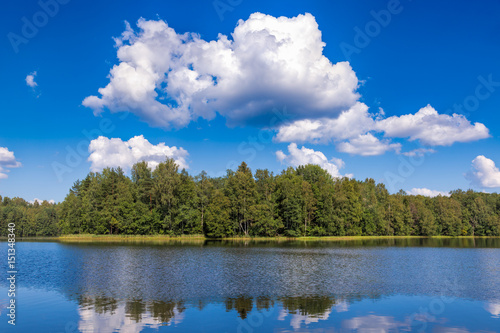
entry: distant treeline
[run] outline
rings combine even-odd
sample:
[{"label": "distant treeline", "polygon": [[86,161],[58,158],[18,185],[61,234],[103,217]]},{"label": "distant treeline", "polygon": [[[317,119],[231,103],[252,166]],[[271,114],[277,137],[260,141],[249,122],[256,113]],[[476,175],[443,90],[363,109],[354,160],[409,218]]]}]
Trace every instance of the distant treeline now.
[{"label": "distant treeline", "polygon": [[52,236],[64,234],[163,234],[168,235],[201,234],[214,238],[237,236],[289,236],[402,235],[495,236],[500,235],[500,195],[458,190],[452,192],[450,197],[439,196],[434,198],[409,195],[402,191],[390,195],[383,184],[376,184],[372,178],[362,181],[346,178],[333,178],[319,166],[309,165],[286,169],[278,175],[259,169],[253,174],[244,161],[236,171],[228,170],[224,177],[210,178],[205,172],[193,177],[184,170],[180,171],[174,160],[168,159],[151,170],[145,161],[132,166],[131,177],[127,177],[121,168],[107,168],[99,173],[90,172],[85,179],[76,182],[63,202],[55,205],[47,202],[31,204],[20,198],[0,198],[0,217],[1,235],[7,235],[7,225],[11,222],[16,223],[17,237],[38,236]]},{"label": "distant treeline", "polygon": [[[278,304],[289,313],[300,314],[304,316],[321,316],[330,311],[335,306],[341,304],[345,304],[349,301],[361,300],[363,297],[354,295],[345,300],[340,300],[330,296],[310,297],[306,296],[302,297],[283,297],[275,299],[263,296],[259,297],[253,297],[241,296],[234,298],[225,298],[223,302],[227,312],[235,310],[241,319],[245,320],[254,308],[260,311],[265,310],[269,311]],[[141,299],[134,299],[132,300],[126,300],[124,305],[125,315],[136,323],[142,322],[143,318],[149,313],[151,317],[161,323],[169,323],[175,316],[183,313],[189,305],[182,301],[145,301]],[[117,299],[111,297],[101,296],[84,296],[77,300],[81,308],[86,309],[93,309],[96,313],[112,315],[116,314],[121,304]],[[203,310],[210,303],[204,300],[200,300],[195,304],[199,310]],[[372,294],[371,299],[377,299],[382,296]]]}]

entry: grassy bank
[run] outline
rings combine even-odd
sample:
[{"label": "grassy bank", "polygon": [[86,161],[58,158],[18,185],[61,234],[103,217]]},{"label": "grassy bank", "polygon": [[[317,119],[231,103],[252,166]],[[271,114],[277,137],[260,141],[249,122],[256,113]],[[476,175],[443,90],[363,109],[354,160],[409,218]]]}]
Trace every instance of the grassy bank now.
[{"label": "grassy bank", "polygon": [[157,235],[105,235],[83,234],[76,234],[74,235],[65,235],[57,237],[57,240],[64,242],[110,242],[108,243],[117,242],[162,242],[177,241],[198,242],[202,242],[206,240],[205,236],[201,234],[197,235],[183,235],[179,236]]},{"label": "grassy bank", "polygon": [[[150,242],[169,242],[171,241],[180,242],[184,241],[189,242],[197,242],[215,239],[206,238],[203,234],[195,235],[183,235],[179,236],[157,235],[104,235],[82,234],[64,235],[53,239],[65,242]],[[462,239],[485,238],[500,238],[496,236],[489,237],[485,236],[460,236],[456,237],[446,236],[323,236],[317,237],[311,236],[291,238],[292,237],[245,237],[230,237],[219,239],[229,241],[291,241],[346,241],[366,240],[401,239],[423,239],[427,238],[438,239]]]},{"label": "grassy bank", "polygon": [[[77,234],[73,235],[65,235],[54,238],[56,239],[68,241],[73,240],[112,241],[141,240],[216,240],[214,239],[205,237],[203,234],[195,235],[182,235],[178,236],[160,235],[105,235],[83,234]],[[262,237],[240,236],[232,237],[218,238],[221,240],[243,241],[254,240],[331,240],[353,240],[376,239],[389,239],[424,238],[429,238],[424,236],[313,236],[291,237],[280,236],[274,237]]]},{"label": "grassy bank", "polygon": [[[57,237],[33,237],[15,238],[19,241],[48,241],[71,242],[78,242],[85,243],[90,242],[113,243],[129,242],[134,243],[165,243],[169,242],[178,243],[202,243],[208,240],[221,240],[235,242],[264,242],[275,241],[275,242],[298,241],[304,242],[313,241],[365,241],[388,240],[434,239],[491,239],[500,238],[500,236],[459,236],[455,237],[449,236],[324,236],[288,237],[281,236],[275,237],[252,237],[246,236],[230,237],[219,239],[206,238],[203,234],[174,236],[164,235],[106,235],[84,234],[76,234],[72,235],[64,235]],[[7,241],[6,237],[0,237],[0,241]]]}]

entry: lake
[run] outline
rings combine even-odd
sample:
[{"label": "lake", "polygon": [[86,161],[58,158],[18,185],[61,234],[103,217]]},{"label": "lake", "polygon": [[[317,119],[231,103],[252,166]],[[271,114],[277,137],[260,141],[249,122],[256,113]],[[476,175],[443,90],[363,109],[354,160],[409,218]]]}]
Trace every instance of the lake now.
[{"label": "lake", "polygon": [[[389,239],[346,241],[265,241],[259,242],[223,241],[137,243],[113,243],[17,242],[17,313],[15,329],[7,323],[7,279],[0,279],[0,332],[27,332],[294,332],[500,332],[500,238],[444,239]],[[7,242],[0,242],[0,253],[4,254],[0,266],[5,278],[7,270]]]}]

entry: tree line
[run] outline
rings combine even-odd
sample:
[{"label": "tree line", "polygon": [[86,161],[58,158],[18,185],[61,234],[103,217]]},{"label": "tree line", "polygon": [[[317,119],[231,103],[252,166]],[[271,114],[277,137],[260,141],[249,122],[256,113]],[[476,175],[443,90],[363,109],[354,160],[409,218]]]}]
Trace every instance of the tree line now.
[{"label": "tree line", "polygon": [[1,235],[7,235],[7,225],[11,222],[16,223],[17,237],[38,236],[55,236],[65,234],[185,235],[202,234],[211,238],[242,236],[255,236],[274,237],[374,235],[461,236],[498,236],[500,232],[500,196],[496,193],[484,193],[458,190],[452,191],[450,197],[440,196],[432,198],[408,195],[403,191],[391,195],[383,184],[370,179],[362,181],[348,178],[334,178],[318,165],[290,167],[277,174],[261,169],[252,172],[244,161],[236,171],[229,169],[224,177],[209,177],[205,171],[194,177],[178,167],[173,159],[167,159],[152,170],[145,161],[134,164],[129,178],[121,168],[107,168],[100,172],[91,172],[82,180],[76,181],[63,202],[57,204],[43,203],[29,203],[20,198],[0,198],[0,215]]},{"label": "tree line", "polygon": [[[283,309],[292,314],[300,314],[304,316],[320,316],[330,311],[333,307],[346,301],[345,299],[341,300],[331,296],[310,297],[306,296],[300,297],[283,297],[275,299],[263,296],[255,297],[243,296],[232,298],[225,298],[223,302],[226,312],[236,311],[241,319],[246,319],[251,312],[255,309],[259,311],[270,311],[275,305],[280,304]],[[142,322],[143,318],[148,316],[148,312],[151,317],[161,323],[169,323],[176,315],[181,314],[189,307],[194,305],[181,301],[161,301],[159,300],[147,301],[140,299],[134,299],[124,301],[125,315],[136,323]],[[81,308],[87,309],[89,308],[99,314],[115,314],[121,304],[118,300],[112,297],[102,296],[81,296],[77,300]],[[211,302],[204,300],[200,300],[195,303],[196,308],[201,311]],[[361,297],[351,296],[349,301],[360,300]],[[381,297],[378,295],[372,295],[373,299]]]}]

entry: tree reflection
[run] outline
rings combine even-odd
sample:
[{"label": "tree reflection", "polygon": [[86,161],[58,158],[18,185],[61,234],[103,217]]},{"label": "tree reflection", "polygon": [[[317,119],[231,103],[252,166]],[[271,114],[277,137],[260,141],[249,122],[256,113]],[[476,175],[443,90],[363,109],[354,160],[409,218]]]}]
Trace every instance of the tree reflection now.
[{"label": "tree reflection", "polygon": [[263,296],[261,297],[257,297],[255,302],[257,310],[261,311],[264,310],[269,310],[273,307],[275,303],[274,300],[268,297]]},{"label": "tree reflection", "polygon": [[321,297],[289,297],[281,299],[280,300],[284,309],[291,313],[295,313],[306,316],[316,316],[324,314],[337,304],[337,301],[332,297],[328,297],[325,296]]},{"label": "tree reflection", "polygon": [[130,300],[132,301],[127,301],[125,304],[125,309],[127,316],[133,320],[138,323],[142,321],[142,316],[146,311],[146,303],[141,300]]},{"label": "tree reflection", "polygon": [[87,311],[91,311],[95,314],[112,316],[118,313],[118,309],[120,306],[124,308],[123,312],[126,317],[137,323],[143,322],[143,317],[152,318],[154,322],[158,323],[169,324],[175,316],[185,312],[185,307],[183,301],[161,301],[157,300],[149,301],[145,301],[141,299],[134,299],[125,301],[122,305],[118,300],[111,297],[96,296],[92,297],[88,295],[79,297],[78,301],[80,309]]},{"label": "tree reflection", "polygon": [[[183,301],[169,301],[134,299],[126,300],[122,302],[110,297],[98,296],[92,297],[87,295],[79,298],[80,309],[88,314],[90,310],[95,315],[99,315],[100,320],[105,320],[106,316],[109,318],[119,316],[128,318],[135,323],[146,323],[150,325],[168,325],[177,318],[178,322],[182,321],[183,313],[187,307],[197,308],[201,312],[209,303],[223,306],[227,312],[235,311],[242,320],[247,319],[252,311],[262,312],[267,311],[272,311],[278,307],[282,307],[281,311],[287,314],[298,315],[302,318],[314,318],[326,319],[335,307],[346,307],[349,303],[363,298],[354,296],[349,299],[338,299],[332,296],[311,296],[281,297],[276,299],[264,296],[256,297],[251,297],[243,295],[238,297],[228,297],[222,301],[212,302],[205,300],[199,300],[187,303]],[[378,298],[377,295],[370,298]]]},{"label": "tree reflection", "polygon": [[104,314],[108,313],[110,314],[114,314],[118,306],[118,303],[116,299],[110,297],[100,296],[93,297],[89,296],[85,296],[81,295],[79,301],[80,307],[85,308],[93,308],[94,312],[100,314]]},{"label": "tree reflection", "polygon": [[185,308],[183,302],[171,302],[153,301],[148,303],[147,308],[153,317],[164,323],[169,322],[176,316],[176,314],[184,312]]},{"label": "tree reflection", "polygon": [[252,310],[253,306],[253,299],[248,297],[242,296],[241,297],[235,298],[227,298],[225,302],[226,307],[226,311],[236,310],[241,318],[242,320],[246,319],[248,313]]}]

